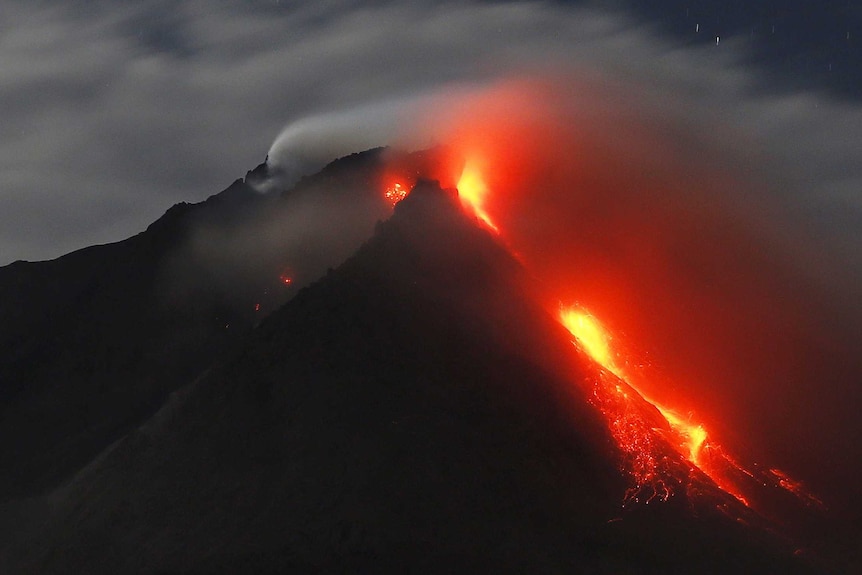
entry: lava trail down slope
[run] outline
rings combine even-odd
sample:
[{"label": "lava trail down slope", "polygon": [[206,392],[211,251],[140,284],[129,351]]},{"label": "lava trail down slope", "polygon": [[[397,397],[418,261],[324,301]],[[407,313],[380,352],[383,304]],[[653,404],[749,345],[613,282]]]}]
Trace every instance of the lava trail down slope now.
[{"label": "lava trail down slope", "polygon": [[[3,573],[446,573],[469,572],[528,573],[718,573],[809,572],[810,566],[777,536],[681,494],[663,503],[619,507],[629,479],[619,469],[624,457],[580,382],[593,376],[599,367],[573,351],[570,333],[535,301],[522,267],[486,228],[462,210],[455,193],[423,180],[353,256],[280,307],[202,376],[175,393],[149,421],[112,445],[64,486],[31,503],[35,526],[0,554]],[[683,459],[670,448],[665,455],[683,466]]]}]

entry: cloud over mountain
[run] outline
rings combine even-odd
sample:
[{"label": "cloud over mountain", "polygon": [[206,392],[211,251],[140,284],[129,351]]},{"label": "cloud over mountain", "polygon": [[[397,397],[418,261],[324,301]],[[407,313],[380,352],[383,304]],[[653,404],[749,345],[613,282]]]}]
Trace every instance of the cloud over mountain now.
[{"label": "cloud over mountain", "polygon": [[799,204],[816,208],[813,219],[827,235],[837,236],[834,247],[852,258],[859,207],[853,197],[860,180],[855,154],[860,120],[858,104],[837,102],[818,94],[785,93],[762,83],[758,69],[745,64],[745,47],[729,38],[714,48],[681,45],[617,6],[612,10],[559,3],[359,3],[346,1],[306,4],[258,1],[249,3],[155,0],[130,5],[113,2],[15,2],[5,4],[0,99],[7,113],[0,153],[0,262],[53,257],[82,245],[119,239],[140,230],[171,202],[203,199],[257,160],[286,125],[285,138],[300,157],[280,159],[301,171],[349,151],[387,144],[405,102],[420,101],[504,77],[564,66],[667,103],[666,112],[706,118],[701,137],[751,142],[802,195]]}]

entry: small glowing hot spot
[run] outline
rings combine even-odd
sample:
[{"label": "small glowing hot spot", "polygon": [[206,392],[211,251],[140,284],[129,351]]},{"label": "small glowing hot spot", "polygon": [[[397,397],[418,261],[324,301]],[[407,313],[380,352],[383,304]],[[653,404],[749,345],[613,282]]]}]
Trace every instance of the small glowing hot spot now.
[{"label": "small glowing hot spot", "polygon": [[404,199],[408,195],[408,190],[399,181],[386,188],[385,193],[385,197],[391,204],[393,206]]}]

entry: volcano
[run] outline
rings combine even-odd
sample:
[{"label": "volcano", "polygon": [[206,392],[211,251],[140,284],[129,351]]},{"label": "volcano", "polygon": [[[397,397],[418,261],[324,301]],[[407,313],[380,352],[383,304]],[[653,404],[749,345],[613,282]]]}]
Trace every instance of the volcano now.
[{"label": "volcano", "polygon": [[[283,193],[261,194],[254,188],[270,176],[265,162],[201,204],[176,204],[142,233],[118,243],[88,247],[52,261],[14,263],[0,269],[0,501],[36,496],[58,486],[105,448],[155,414],[170,393],[183,386],[244,337],[262,317],[294,295],[298,289],[343,260],[372,232],[375,219],[389,212],[384,202],[377,213],[362,198],[378,199],[375,171],[380,167],[380,149],[340,159]],[[300,246],[285,233],[249,238],[250,230],[258,234],[322,213],[338,221],[331,204],[344,201],[349,193],[352,208],[369,212],[358,224],[340,226],[339,242],[324,242],[307,232]],[[314,208],[308,208],[309,197],[315,197]],[[329,192],[319,201],[322,187]]]},{"label": "volcano", "polygon": [[[528,273],[481,220],[463,209],[454,190],[421,178],[349,258],[311,280],[323,263],[299,265],[276,249],[266,250],[253,270],[229,281],[197,280],[162,294],[158,270],[190,267],[196,260],[175,249],[203,218],[207,229],[245,229],[240,222],[264,222],[324,180],[329,188],[369,198],[368,216],[392,202],[376,187],[379,151],[337,162],[275,200],[251,189],[264,167],[202,205],[175,207],[141,236],[37,265],[18,263],[3,270],[3,289],[27,304],[3,309],[16,323],[5,331],[3,413],[26,431],[17,442],[7,423],[3,466],[7,494],[0,508],[0,569],[5,573],[581,573],[809,573],[826,568],[691,467],[671,446],[656,448],[677,487],[671,496],[620,505],[629,486],[626,458],[584,381],[614,377],[572,346],[571,334],[536,301]],[[634,393],[633,408],[660,428],[660,413]],[[79,409],[101,405],[83,423]],[[34,315],[23,314],[46,302],[54,306]],[[51,417],[26,425],[32,413]]]}]

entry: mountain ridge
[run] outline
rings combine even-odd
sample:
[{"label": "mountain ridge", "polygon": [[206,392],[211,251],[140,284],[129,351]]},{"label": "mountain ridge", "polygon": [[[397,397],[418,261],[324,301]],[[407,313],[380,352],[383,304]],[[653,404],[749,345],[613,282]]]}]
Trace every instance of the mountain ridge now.
[{"label": "mountain ridge", "polygon": [[53,507],[31,539],[3,555],[8,572],[171,573],[313,572],[442,573],[470,571],[527,572],[758,572],[778,566],[791,572],[806,572],[786,551],[719,513],[694,517],[684,503],[642,507],[622,514],[619,498],[627,483],[606,424],[573,381],[587,372],[560,325],[531,302],[530,279],[497,240],[462,212],[453,192],[424,181],[347,261],[298,293],[251,332],[245,343],[176,395],[151,421],[127,436],[55,496]]},{"label": "mountain ridge", "polygon": [[[157,410],[168,394],[194,377],[264,316],[320,272],[315,269],[286,285],[278,277],[286,270],[282,255],[292,238],[269,234],[271,240],[253,254],[246,245],[232,245],[259,227],[277,228],[298,207],[308,212],[309,201],[318,212],[327,206],[316,199],[332,179],[332,175],[305,178],[304,189],[263,194],[254,189],[255,179],[268,176],[265,162],[220,192],[196,204],[176,203],[145,230],[125,240],[79,249],[56,259],[40,262],[16,262],[0,268],[0,501],[36,495],[59,484],[79,466]],[[367,205],[377,193],[373,174],[379,169],[379,150],[357,156],[366,171],[359,177],[341,176],[344,197],[359,194]],[[344,245],[335,250],[312,247],[309,260],[337,264],[353,241],[371,232],[373,211],[366,207],[368,224],[347,222]],[[226,261],[219,259],[217,250],[236,255]],[[308,250],[300,244],[292,251],[300,253]]]}]

